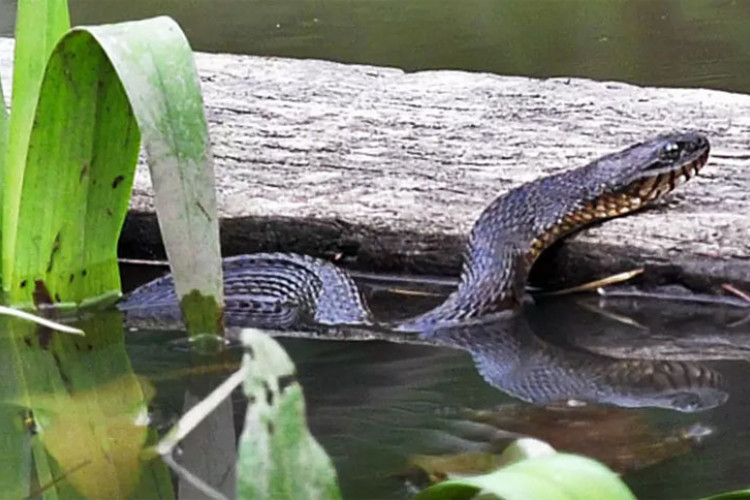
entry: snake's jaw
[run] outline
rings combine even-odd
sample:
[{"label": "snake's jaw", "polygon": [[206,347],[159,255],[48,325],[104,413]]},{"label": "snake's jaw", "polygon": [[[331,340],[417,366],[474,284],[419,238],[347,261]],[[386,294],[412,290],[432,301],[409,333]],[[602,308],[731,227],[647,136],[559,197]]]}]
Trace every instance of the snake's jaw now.
[{"label": "snake's jaw", "polygon": [[629,161],[632,166],[630,170],[623,172],[625,178],[615,179],[615,183],[620,187],[610,192],[603,192],[599,198],[609,200],[611,205],[615,205],[609,212],[610,216],[621,215],[640,208],[644,205],[670,192],[696,175],[707,162],[710,149],[709,140],[699,133],[686,133],[661,136],[623,151],[619,155],[618,161]]}]

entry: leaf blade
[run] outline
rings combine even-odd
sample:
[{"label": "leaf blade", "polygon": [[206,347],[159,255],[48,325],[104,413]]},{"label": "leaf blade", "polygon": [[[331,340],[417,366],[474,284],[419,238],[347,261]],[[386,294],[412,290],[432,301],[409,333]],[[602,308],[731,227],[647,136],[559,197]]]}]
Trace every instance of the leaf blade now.
[{"label": "leaf blade", "polygon": [[39,300],[34,294],[41,294],[57,304],[81,304],[85,299],[118,295],[120,288],[116,251],[117,241],[127,210],[140,140],[137,124],[122,85],[104,53],[91,35],[84,31],[73,31],[64,37],[53,51],[40,90],[40,96],[30,137],[24,177],[21,188],[22,202],[18,208],[13,282],[6,283],[12,303],[27,307]]},{"label": "leaf blade", "polygon": [[222,284],[218,221],[211,152],[199,81],[192,53],[185,37],[175,22],[169,18],[160,17],[137,22],[87,28],[98,40],[114,65],[130,98],[143,138],[155,192],[155,204],[162,234],[188,329],[192,333],[213,333],[221,331]]},{"label": "leaf blade", "polygon": [[636,500],[625,484],[611,471],[601,464],[589,458],[562,453],[556,453],[517,462],[488,474],[446,481],[433,485],[416,495],[415,500],[436,500],[444,498],[469,499],[481,492],[507,500],[519,500],[529,498],[543,498],[551,500],[566,500],[571,498],[596,500],[602,498],[617,500]]},{"label": "leaf blade", "polygon": [[14,256],[16,233],[18,225],[17,214],[21,198],[21,190],[26,162],[26,157],[33,120],[42,80],[48,58],[60,37],[70,28],[67,0],[41,0],[39,1],[21,1],[18,5],[16,24],[16,40],[14,55],[13,87],[7,149],[3,174],[3,203],[2,274],[5,278],[4,286],[6,290],[13,271]]}]

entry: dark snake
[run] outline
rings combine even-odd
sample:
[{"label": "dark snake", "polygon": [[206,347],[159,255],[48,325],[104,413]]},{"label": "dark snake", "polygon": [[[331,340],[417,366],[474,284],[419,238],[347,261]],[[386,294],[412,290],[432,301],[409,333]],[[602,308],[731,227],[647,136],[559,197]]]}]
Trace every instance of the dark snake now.
[{"label": "dark snake", "polygon": [[[712,391],[721,383],[717,373],[703,368],[693,370],[682,363],[616,360],[587,353],[553,355],[556,349],[527,334],[514,313],[522,303],[529,270],[542,251],[561,238],[592,223],[634,212],[693,177],[706,164],[710,150],[707,138],[699,133],[666,134],[598,159],[582,167],[532,181],[500,195],[487,206],[473,226],[465,251],[460,283],[442,304],[420,315],[395,324],[376,321],[349,274],[325,260],[289,253],[262,253],[226,258],[223,263],[225,323],[228,327],[255,327],[282,330],[328,327],[364,327],[417,338],[416,342],[448,345],[470,351],[485,379],[522,399],[544,403],[569,397],[617,402],[627,406],[622,390],[640,386],[643,392],[654,392],[654,380],[670,380],[658,390],[668,393],[662,403],[652,401],[646,404],[692,411],[718,405],[727,398]],[[144,326],[173,325],[182,318],[171,275],[139,287],[119,304],[129,323]],[[587,374],[580,377],[571,375],[572,367]],[[617,397],[603,397],[615,385]],[[708,395],[696,396],[696,390],[705,388]]]}]

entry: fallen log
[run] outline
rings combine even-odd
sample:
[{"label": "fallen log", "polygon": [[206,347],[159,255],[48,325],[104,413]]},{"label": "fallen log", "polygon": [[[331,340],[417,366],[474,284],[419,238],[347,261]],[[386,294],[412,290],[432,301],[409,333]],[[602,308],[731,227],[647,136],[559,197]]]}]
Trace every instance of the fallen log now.
[{"label": "fallen log", "polygon": [[[711,160],[701,175],[647,211],[596,226],[566,240],[541,265],[536,279],[546,283],[554,276],[562,284],[645,266],[648,280],[680,282],[701,291],[728,281],[742,286],[750,284],[750,96],[712,90],[655,88],[569,78],[535,79],[453,71],[404,72],[398,69],[306,60],[196,53],[215,155],[224,252],[291,251],[337,259],[346,265],[378,271],[456,274],[460,266],[463,241],[477,215],[497,194],[526,181],[583,164],[599,156],[665,131],[696,129],[708,134],[713,144]],[[161,254],[147,170],[139,167],[131,209],[121,241],[122,255],[143,257]],[[8,95],[11,70],[12,40],[0,38],[0,71]]]}]

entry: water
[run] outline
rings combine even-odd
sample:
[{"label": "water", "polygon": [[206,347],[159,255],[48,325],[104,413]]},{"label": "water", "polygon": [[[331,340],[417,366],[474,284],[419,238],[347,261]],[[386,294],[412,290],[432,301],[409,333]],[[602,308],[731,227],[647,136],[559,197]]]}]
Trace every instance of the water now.
[{"label": "water", "polygon": [[[505,356],[495,349],[475,348],[472,353],[443,346],[409,345],[379,341],[349,342],[289,338],[280,340],[296,363],[306,394],[310,427],[334,460],[346,499],[407,498],[407,480],[422,477],[412,463],[418,455],[449,457],[461,454],[498,453],[516,432],[546,439],[561,449],[594,455],[620,471],[639,499],[691,499],[728,489],[747,486],[746,470],[750,463],[750,436],[746,424],[750,415],[747,381],[750,371],[743,346],[750,337],[750,322],[730,327],[748,317],[750,310],[732,307],[687,305],[679,303],[608,300],[605,304],[590,295],[548,300],[526,310],[525,322],[534,332],[523,344],[545,341],[544,350],[573,358],[611,343],[621,355],[628,347],[641,349],[639,336],[648,335],[682,365],[698,366],[721,375],[721,393],[729,396],[705,411],[685,412],[647,407],[622,409],[609,405],[588,404],[581,407],[535,406],[498,389],[497,379],[486,380],[478,374],[476,362],[491,364],[491,356]],[[157,396],[152,404],[167,422],[181,414],[184,388],[180,378],[164,377],[164,373],[178,373],[188,365],[188,353],[179,348],[179,338],[139,331],[125,339],[135,372],[156,379]],[[420,298],[388,293],[384,289],[406,285],[360,282],[369,294],[377,314],[409,314],[441,299],[434,297]],[[712,358],[740,358],[691,361],[697,345],[714,353]],[[240,425],[244,403],[240,395],[234,398],[235,423]],[[535,350],[521,365],[533,363]],[[690,310],[689,326],[680,321]],[[217,381],[223,377],[219,372],[211,376]],[[662,314],[651,314],[656,307]]]},{"label": "water", "polygon": [[[505,430],[536,435],[587,454],[613,452],[600,458],[627,471],[624,478],[640,499],[694,498],[723,490],[748,486],[750,395],[747,348],[750,322],[743,322],[744,310],[650,302],[608,306],[607,313],[596,312],[599,304],[576,298],[552,300],[527,310],[526,320],[534,335],[562,353],[599,352],[635,357],[656,351],[673,358],[711,355],[714,359],[699,364],[722,375],[728,401],[704,412],[687,413],[664,409],[615,409],[590,404],[579,409],[547,409],[520,400],[483,380],[470,353],[444,346],[407,345],[377,341],[363,343],[304,339],[281,339],[297,366],[306,392],[310,427],[334,459],[346,498],[374,499],[406,497],[404,476],[414,477],[407,464],[416,455],[450,456],[460,453],[496,452],[508,440]],[[651,85],[708,87],[750,93],[750,29],[750,3],[739,1],[672,0],[609,1],[435,0],[264,0],[70,1],[74,24],[91,24],[170,14],[180,22],[196,50],[311,58],[400,67],[409,70],[447,68],[541,77],[567,75]],[[181,334],[139,331],[86,348],[105,353],[99,365],[75,349],[65,351],[73,361],[66,377],[73,386],[87,369],[134,374],[155,394],[149,405],[156,430],[163,431],[185,410],[186,388],[199,394],[218,383],[237,366],[241,353],[232,350],[210,359],[198,358],[182,347]],[[438,299],[418,299],[373,292],[380,315],[406,314]],[[209,447],[213,463],[233,464],[232,435],[202,433],[228,445]],[[12,34],[15,6],[10,0],[0,0],[0,36]],[[244,400],[236,394],[229,412],[222,415],[225,429],[241,423]],[[187,444],[182,458],[197,463],[198,472],[214,473]],[[41,345],[29,352],[44,352],[44,338],[30,338]],[[165,472],[159,468],[150,475],[157,484]],[[202,376],[188,367],[196,363],[205,365]],[[0,405],[16,419],[19,408]],[[123,352],[106,356],[121,343]],[[58,461],[79,466],[76,456],[67,461]]]},{"label": "water", "polygon": [[[167,14],[178,20],[196,50],[322,59],[358,63],[394,66],[409,70],[449,68],[538,77],[577,76],[650,85],[704,87],[750,93],[750,74],[743,69],[750,67],[750,3],[739,0],[540,0],[532,2],[521,0],[265,0],[250,1],[238,0],[164,0],[156,3],[143,0],[69,0],[74,24],[96,24]],[[14,1],[0,0],[0,36],[12,33]]]},{"label": "water", "polygon": [[[509,440],[508,432],[528,434],[550,441],[560,449],[589,454],[626,473],[624,478],[640,498],[666,499],[692,498],[746,485],[746,468],[750,463],[750,436],[745,428],[750,409],[745,381],[750,373],[745,349],[750,331],[748,309],[675,302],[608,299],[604,302],[590,295],[546,300],[526,309],[523,322],[534,333],[507,332],[513,338],[520,338],[526,353],[519,366],[532,366],[541,341],[545,352],[575,360],[591,351],[611,351],[623,356],[643,355],[644,338],[652,339],[649,349],[680,360],[680,366],[691,366],[721,374],[722,380],[717,406],[698,413],[646,407],[619,410],[611,405],[588,404],[580,408],[538,407],[513,396],[531,397],[506,383],[486,368],[496,359],[501,367],[511,365],[514,358],[496,347],[500,339],[466,351],[445,346],[412,345],[384,342],[347,342],[289,338],[280,340],[296,363],[307,398],[310,427],[335,461],[346,499],[407,498],[406,478],[420,478],[409,465],[418,454],[446,457],[469,453],[497,453]],[[162,375],[181,372],[189,362],[187,352],[178,348],[180,338],[141,332],[127,336],[127,344],[136,372],[164,382],[156,384],[157,396],[153,403],[166,421],[178,418],[183,404],[184,380]],[[408,283],[366,279],[359,281],[379,317],[405,316],[429,307],[442,297],[405,295],[387,290],[412,288]],[[235,423],[240,424],[244,405],[242,397],[235,397]],[[701,353],[713,353],[709,362],[689,361]],[[585,357],[584,369],[604,357]],[[482,363],[488,380],[479,375],[476,362]],[[418,286],[418,290],[435,291],[435,287]],[[213,374],[216,383],[222,374]]]},{"label": "water", "polygon": [[[456,464],[456,457],[472,456],[472,470],[521,434],[545,439],[559,449],[594,456],[619,471],[640,499],[685,499],[746,486],[750,451],[747,348],[750,343],[750,308],[719,305],[574,296],[540,301],[513,319],[470,330],[451,331],[417,343],[327,340],[324,336],[279,339],[296,364],[305,393],[310,428],[334,460],[346,499],[408,498],[408,486],[447,469],[434,461]],[[188,486],[171,476],[163,463],[139,461],[141,447],[153,442],[185,412],[239,366],[240,349],[203,354],[190,350],[183,333],[124,329],[118,312],[107,312],[81,319],[88,336],[53,335],[4,320],[0,342],[0,417],[12,425],[0,426],[2,456],[12,457],[13,467],[30,462],[24,439],[31,438],[34,463],[47,457],[52,477],[66,477],[56,485],[63,498],[110,497],[118,487],[139,498],[190,496]],[[241,427],[246,400],[238,393],[182,444],[176,458],[189,470],[231,496],[236,437]],[[414,295],[403,291],[433,292],[438,287],[370,278],[359,281],[378,317],[405,316],[429,307],[443,297]],[[6,468],[0,468],[0,482],[16,484]],[[39,491],[52,480],[32,480],[31,492]],[[151,428],[133,426],[133,414],[142,422],[148,414]],[[671,361],[645,361],[649,353],[668,357]],[[102,441],[115,461],[103,459]],[[33,399],[34,415],[28,415],[26,398]],[[387,333],[382,339],[404,340]]]}]

